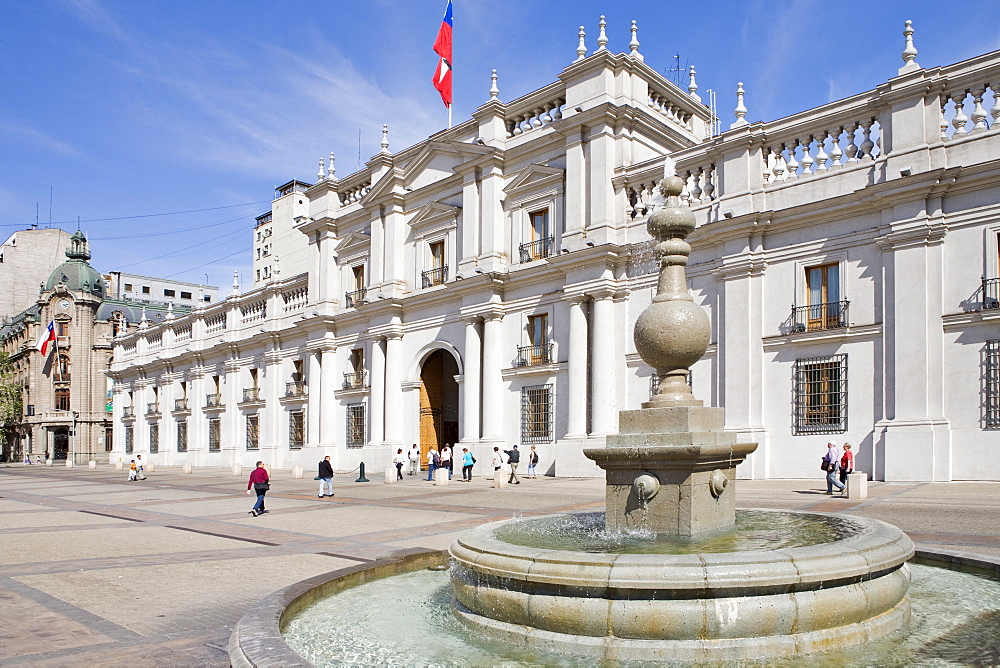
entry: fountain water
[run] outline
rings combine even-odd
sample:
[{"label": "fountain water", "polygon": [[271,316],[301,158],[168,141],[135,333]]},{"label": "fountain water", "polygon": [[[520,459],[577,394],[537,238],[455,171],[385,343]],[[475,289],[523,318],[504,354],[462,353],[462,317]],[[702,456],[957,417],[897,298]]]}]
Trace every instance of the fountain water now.
[{"label": "fountain water", "polygon": [[757,550],[715,551],[710,542],[735,531],[735,469],[758,445],[738,442],[724,427],[724,409],[704,406],[692,394],[686,379],[689,367],[705,353],[711,332],[708,317],[686,290],[685,268],[691,249],[684,238],[696,227],[693,213],[678,200],[683,186],[669,162],[660,188],[666,202],[649,216],[647,225],[660,261],[657,294],[635,324],[634,337],[638,353],[661,377],[655,395],[639,409],[620,412],[620,433],[607,438],[605,447],[584,450],[606,473],[605,534],[639,533],[671,547],[665,551],[637,542],[623,549],[619,540],[595,547],[588,537],[588,551],[565,548],[560,541],[524,541],[517,537],[552,518],[502,522],[480,527],[462,535],[451,547],[455,613],[461,621],[491,636],[523,646],[581,653],[613,660],[709,661],[783,656],[867,642],[897,631],[909,620],[909,560],[914,545],[900,529],[875,520],[789,513],[770,513],[777,524],[796,514],[799,522],[830,528],[799,544]]}]

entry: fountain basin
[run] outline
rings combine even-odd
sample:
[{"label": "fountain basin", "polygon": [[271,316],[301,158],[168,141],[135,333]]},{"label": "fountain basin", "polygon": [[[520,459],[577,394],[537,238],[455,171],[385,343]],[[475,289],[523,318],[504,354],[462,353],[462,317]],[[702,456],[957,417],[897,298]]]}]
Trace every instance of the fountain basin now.
[{"label": "fountain basin", "polygon": [[[622,660],[651,660],[657,656],[682,661],[776,657],[865,642],[891,633],[905,625],[909,615],[909,571],[905,563],[913,554],[913,544],[901,530],[877,520],[791,512],[827,524],[834,522],[844,525],[843,537],[808,545],[769,550],[678,554],[598,553],[513,544],[498,535],[513,524],[549,519],[511,520],[481,526],[460,536],[450,548],[456,613],[460,620],[479,631],[510,642]],[[787,512],[753,511],[784,516]]]}]

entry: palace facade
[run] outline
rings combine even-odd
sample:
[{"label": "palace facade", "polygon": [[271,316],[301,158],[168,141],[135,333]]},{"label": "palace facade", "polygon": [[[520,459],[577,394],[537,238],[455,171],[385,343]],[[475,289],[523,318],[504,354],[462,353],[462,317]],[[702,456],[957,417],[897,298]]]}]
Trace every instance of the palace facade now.
[{"label": "palace facade", "polygon": [[[581,449],[601,445],[617,428],[618,413],[649,398],[653,373],[635,353],[631,326],[652,297],[656,276],[645,221],[668,155],[686,184],[684,199],[699,218],[687,273],[692,293],[712,319],[710,351],[690,372],[695,396],[727,410],[727,429],[761,445],[738,470],[747,478],[815,477],[827,440],[856,444],[859,468],[882,480],[1000,480],[1000,360],[998,245],[1000,234],[1000,51],[945,67],[921,68],[910,45],[898,73],[874,89],[775,121],[749,123],[741,85],[733,124],[719,133],[693,79],[683,90],[644,62],[640,53],[584,52],[549,85],[510,102],[501,102],[495,85],[471,119],[396,153],[384,148],[356,173],[338,179],[330,169],[314,184],[293,181],[278,192],[271,212],[258,218],[254,289],[114,338],[114,457],[139,452],[165,464],[311,466],[328,454],[339,470],[385,466],[397,448],[455,443],[487,462],[494,446],[536,445],[547,474],[601,475]],[[275,272],[268,238],[297,238]]]}]

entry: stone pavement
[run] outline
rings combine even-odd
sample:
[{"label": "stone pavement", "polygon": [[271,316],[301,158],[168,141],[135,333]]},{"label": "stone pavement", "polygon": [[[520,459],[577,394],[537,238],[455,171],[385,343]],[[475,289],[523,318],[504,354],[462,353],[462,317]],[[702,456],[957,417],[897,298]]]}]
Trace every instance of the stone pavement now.
[{"label": "stone pavement", "polygon": [[[318,499],[312,478],[293,480],[289,471],[274,471],[266,514],[256,519],[247,514],[255,499],[245,494],[246,480],[221,469],[198,469],[186,475],[178,468],[159,468],[144,481],[127,483],[126,474],[106,465],[97,469],[0,465],[0,666],[227,666],[226,644],[232,627],[250,606],[273,591],[308,577],[378,558],[404,547],[445,548],[462,529],[512,516],[603,508],[603,480],[541,478],[495,490],[484,477],[439,488],[417,476],[392,485],[353,482],[355,475],[336,477],[334,498]],[[869,484],[869,500],[853,501],[823,495],[824,481],[816,480],[739,481],[738,505],[848,513],[886,520],[905,529],[920,546],[1000,557],[1000,483]]]}]

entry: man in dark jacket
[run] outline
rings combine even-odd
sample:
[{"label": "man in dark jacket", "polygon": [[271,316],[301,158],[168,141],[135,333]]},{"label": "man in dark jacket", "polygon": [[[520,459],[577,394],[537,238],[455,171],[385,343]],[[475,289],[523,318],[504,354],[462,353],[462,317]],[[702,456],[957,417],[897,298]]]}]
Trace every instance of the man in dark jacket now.
[{"label": "man in dark jacket", "polygon": [[[324,496],[334,496],[332,485],[333,470],[330,461],[330,456],[326,456],[323,460],[319,462],[317,479],[319,480],[319,487],[318,498],[324,498]],[[329,493],[324,493],[325,488]]]},{"label": "man in dark jacket", "polygon": [[508,482],[515,484],[520,484],[520,481],[517,476],[517,471],[519,460],[519,453],[517,444],[513,445],[511,450],[505,451],[509,458],[508,462],[511,468],[510,476]]}]

